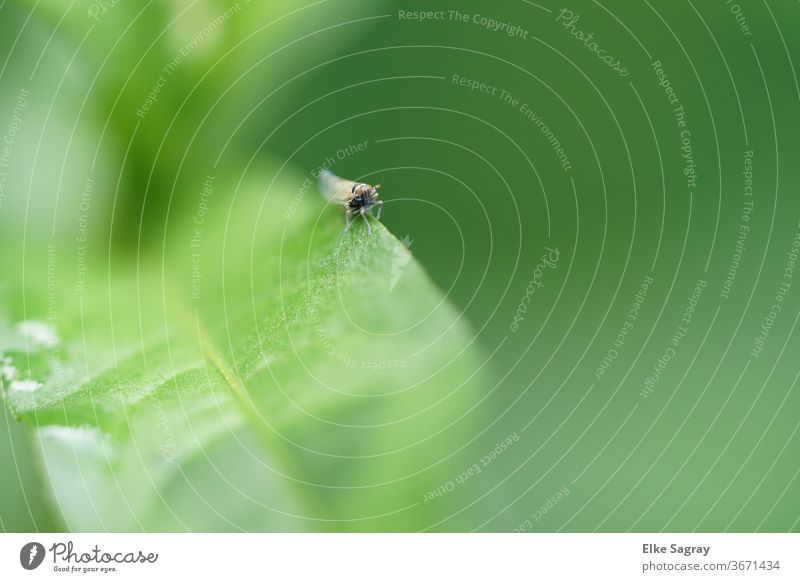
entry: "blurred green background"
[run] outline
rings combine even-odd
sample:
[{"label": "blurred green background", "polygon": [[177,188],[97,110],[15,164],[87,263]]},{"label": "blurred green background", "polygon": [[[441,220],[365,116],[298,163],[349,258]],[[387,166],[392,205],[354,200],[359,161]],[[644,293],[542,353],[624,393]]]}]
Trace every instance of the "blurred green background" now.
[{"label": "blurred green background", "polygon": [[[798,42],[800,7],[793,3],[593,2],[413,3],[330,0],[310,3],[153,0],[143,4],[6,0],[0,11],[0,133],[12,139],[0,191],[0,238],[8,269],[21,254],[41,256],[48,241],[74,247],[88,181],[91,177],[89,251],[116,264],[162,254],[195,212],[206,175],[246,176],[277,161],[296,172],[295,188],[328,158],[338,175],[382,184],[383,222],[397,237],[412,239],[411,252],[468,322],[489,361],[482,391],[471,402],[482,415],[454,466],[434,474],[432,482],[450,482],[512,434],[520,437],[477,475],[447,494],[445,518],[415,517],[403,529],[523,531],[798,531],[800,511],[797,363],[800,283],[794,270],[800,221]],[[8,417],[0,431],[2,528],[11,532],[64,527],[48,513],[25,429]],[[3,292],[9,305],[24,291],[9,278]],[[622,76],[600,58],[607,54],[627,69]],[[217,187],[215,205],[233,199],[229,189]],[[541,267],[547,249],[557,249],[558,261]]]}]

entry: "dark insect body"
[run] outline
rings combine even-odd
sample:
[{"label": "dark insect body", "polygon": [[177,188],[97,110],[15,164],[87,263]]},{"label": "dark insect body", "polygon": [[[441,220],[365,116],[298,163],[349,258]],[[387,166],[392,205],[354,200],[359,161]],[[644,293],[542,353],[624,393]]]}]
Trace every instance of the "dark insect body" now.
[{"label": "dark insect body", "polygon": [[367,224],[368,232],[371,236],[371,226],[366,214],[372,216],[372,210],[377,207],[377,214],[375,218],[379,221],[383,203],[378,198],[380,185],[372,186],[368,184],[350,181],[339,177],[327,170],[322,170],[319,175],[319,184],[322,195],[328,200],[343,205],[346,212],[346,222],[345,233],[350,228],[354,216],[362,216]]}]

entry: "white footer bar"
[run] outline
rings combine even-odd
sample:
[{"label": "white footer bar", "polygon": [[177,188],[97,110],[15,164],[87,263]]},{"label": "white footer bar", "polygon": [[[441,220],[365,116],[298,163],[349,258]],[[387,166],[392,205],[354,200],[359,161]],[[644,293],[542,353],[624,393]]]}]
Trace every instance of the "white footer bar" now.
[{"label": "white footer bar", "polygon": [[370,581],[461,580],[747,580],[800,581],[800,534],[530,534],[0,534],[0,580],[172,580],[194,575],[207,579],[221,577],[232,582],[251,579],[280,580]]}]

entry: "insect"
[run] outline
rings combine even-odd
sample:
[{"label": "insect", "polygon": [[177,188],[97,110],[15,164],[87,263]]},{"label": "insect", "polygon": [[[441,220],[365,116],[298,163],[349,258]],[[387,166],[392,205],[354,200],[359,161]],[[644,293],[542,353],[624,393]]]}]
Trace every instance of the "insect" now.
[{"label": "insect", "polygon": [[379,184],[374,186],[364,183],[355,182],[338,177],[328,170],[324,168],[319,175],[319,185],[322,195],[328,200],[343,205],[346,211],[346,222],[345,233],[350,228],[354,215],[361,215],[366,222],[369,235],[372,231],[367,215],[372,216],[372,209],[377,207],[377,214],[376,219],[380,220],[383,201],[378,200],[378,195]]}]

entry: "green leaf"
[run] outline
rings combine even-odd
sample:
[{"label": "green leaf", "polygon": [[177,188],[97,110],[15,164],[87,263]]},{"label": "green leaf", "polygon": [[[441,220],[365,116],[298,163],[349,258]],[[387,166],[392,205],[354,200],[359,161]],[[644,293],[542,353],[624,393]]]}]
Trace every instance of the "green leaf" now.
[{"label": "green leaf", "polygon": [[0,331],[0,350],[5,356],[4,391],[11,411],[32,428],[54,502],[69,530],[205,530],[414,530],[436,524],[457,509],[456,500],[425,496],[474,462],[469,445],[481,425],[482,363],[471,330],[411,255],[406,245],[374,221],[371,237],[360,220],[345,234],[341,209],[325,206],[313,188],[302,188],[304,178],[282,173],[259,174],[240,183],[210,177],[198,187],[197,212],[165,237],[164,252],[129,265],[99,254],[80,257],[72,244],[29,245],[22,287],[6,287],[8,316]]},{"label": "green leaf", "polygon": [[54,516],[44,498],[42,485],[36,461],[32,454],[28,436],[23,426],[16,424],[4,406],[0,413],[0,466],[4,467],[0,475],[0,532],[31,532],[54,531],[58,527]]},{"label": "green leaf", "polygon": [[[115,202],[121,210],[112,229],[116,239],[143,246],[151,241],[137,239],[143,230],[162,228],[168,200],[158,189],[182,192],[185,178],[180,169],[216,165],[221,145],[243,145],[247,151],[264,140],[264,128],[276,125],[307,98],[307,82],[321,70],[321,52],[333,59],[361,37],[367,36],[386,14],[386,0],[349,0],[345,3],[314,0],[301,4],[291,0],[250,1],[206,0],[152,0],[145,3],[101,0],[79,0],[67,4],[58,0],[21,0],[10,4],[11,18],[0,22],[0,36],[19,40],[20,30],[27,30],[11,64],[20,72],[22,86],[30,87],[32,71],[40,70],[36,83],[54,84],[34,88],[32,99],[44,98],[47,117],[53,109],[49,96],[62,93],[63,81],[77,93],[77,104],[68,104],[68,136],[76,118],[80,118],[78,137],[91,128],[85,147],[90,163],[77,160],[71,150],[68,170],[79,172],[82,187],[83,177],[105,169],[94,157],[95,151],[125,159],[125,180],[112,176],[108,189],[121,188]],[[65,105],[60,99],[56,114],[63,114]],[[128,217],[141,215],[143,227]],[[122,162],[112,159],[107,166],[115,167]],[[68,194],[73,190],[57,182]],[[39,169],[37,177],[48,172]]]}]

